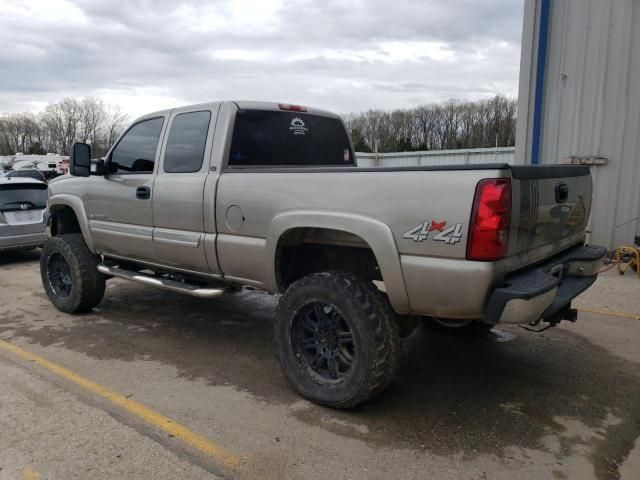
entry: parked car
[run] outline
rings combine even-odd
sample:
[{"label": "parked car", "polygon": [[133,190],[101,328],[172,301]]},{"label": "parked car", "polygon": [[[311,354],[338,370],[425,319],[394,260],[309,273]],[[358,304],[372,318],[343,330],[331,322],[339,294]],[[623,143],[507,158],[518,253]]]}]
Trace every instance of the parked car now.
[{"label": "parked car", "polygon": [[46,175],[41,171],[37,169],[33,168],[25,168],[23,169],[11,170],[3,172],[2,176],[6,178],[30,178],[42,181],[46,181],[47,179]]},{"label": "parked car", "polygon": [[400,336],[408,334],[421,316],[455,331],[483,334],[499,323],[555,324],[564,319],[576,320],[570,301],[595,281],[605,248],[583,245],[591,200],[591,180],[588,166],[511,166],[506,164],[358,169],[350,138],[341,119],[331,112],[298,106],[252,102],[221,102],[162,111],[138,118],[92,173],[90,146],[74,144],[69,175],[51,181],[46,222],[49,237],[41,257],[41,276],[47,296],[61,312],[84,312],[101,302],[107,277],[117,277],[199,297],[214,298],[242,284],[282,294],[274,318],[274,336],[283,372],[302,395],[326,406],[350,408],[376,395],[390,383],[400,357]]},{"label": "parked car", "polygon": [[46,241],[45,229],[43,219],[47,197],[47,183],[29,178],[0,177],[0,250],[30,248],[40,246]]}]

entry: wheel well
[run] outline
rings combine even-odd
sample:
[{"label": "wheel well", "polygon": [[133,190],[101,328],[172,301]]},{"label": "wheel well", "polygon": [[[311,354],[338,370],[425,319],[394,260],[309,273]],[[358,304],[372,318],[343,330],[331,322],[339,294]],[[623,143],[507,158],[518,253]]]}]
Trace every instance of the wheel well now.
[{"label": "wheel well", "polygon": [[53,236],[71,233],[81,233],[79,222],[75,213],[71,207],[64,205],[58,205],[50,208],[51,219],[50,221],[51,235]]},{"label": "wheel well", "polygon": [[313,273],[334,270],[353,273],[367,280],[383,280],[375,255],[369,245],[360,237],[351,233],[342,231],[322,228],[297,228],[288,231],[280,238],[276,251],[276,276],[279,288],[282,292],[292,283],[305,276]]}]

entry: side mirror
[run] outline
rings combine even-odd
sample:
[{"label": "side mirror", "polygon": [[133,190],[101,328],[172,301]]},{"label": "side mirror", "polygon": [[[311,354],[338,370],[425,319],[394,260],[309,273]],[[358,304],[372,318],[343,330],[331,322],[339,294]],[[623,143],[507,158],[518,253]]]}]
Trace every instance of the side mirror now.
[{"label": "side mirror", "polygon": [[91,147],[84,143],[74,143],[71,149],[70,156],[70,166],[69,170],[71,175],[75,176],[88,177],[91,173]]}]

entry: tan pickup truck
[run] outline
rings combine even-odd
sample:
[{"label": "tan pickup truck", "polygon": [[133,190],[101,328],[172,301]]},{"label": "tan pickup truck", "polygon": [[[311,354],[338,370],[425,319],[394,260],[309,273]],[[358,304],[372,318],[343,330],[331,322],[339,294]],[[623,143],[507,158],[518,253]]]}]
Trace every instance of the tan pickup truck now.
[{"label": "tan pickup truck", "polygon": [[410,333],[418,318],[461,334],[486,334],[496,323],[557,324],[561,319],[576,320],[570,301],[594,282],[605,248],[584,245],[592,188],[588,166],[510,166],[505,164],[367,169],[358,168],[350,139],[341,118],[327,111],[292,105],[230,101],[197,105],[156,112],[137,119],[104,158],[92,167],[89,145],[74,144],[69,175],[50,182],[46,218],[48,237],[41,260],[42,281],[49,298],[60,311],[74,313],[89,310],[102,300],[107,278],[118,277],[200,297],[217,297],[246,285],[281,294],[274,321],[275,340],[283,371],[300,394],[322,404],[346,409],[372,397],[390,383],[399,358],[401,336]]}]

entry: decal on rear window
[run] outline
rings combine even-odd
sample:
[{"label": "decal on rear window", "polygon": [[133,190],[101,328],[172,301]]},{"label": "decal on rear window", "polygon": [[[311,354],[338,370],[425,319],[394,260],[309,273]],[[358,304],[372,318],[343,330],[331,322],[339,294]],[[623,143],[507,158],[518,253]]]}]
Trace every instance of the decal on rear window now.
[{"label": "decal on rear window", "polygon": [[306,126],[304,121],[299,117],[294,117],[291,122],[289,129],[291,131],[296,135],[304,135],[308,132],[308,128]]}]

